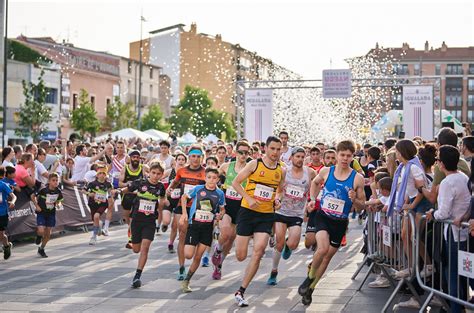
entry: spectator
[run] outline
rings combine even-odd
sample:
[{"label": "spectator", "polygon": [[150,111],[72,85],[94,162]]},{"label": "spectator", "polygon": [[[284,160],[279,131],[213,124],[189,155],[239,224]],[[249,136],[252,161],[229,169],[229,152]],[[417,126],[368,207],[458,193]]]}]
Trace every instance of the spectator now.
[{"label": "spectator", "polygon": [[12,161],[15,166],[20,159],[21,161],[21,157],[23,153],[23,149],[21,145],[15,145],[13,148],[15,155],[14,159]]},{"label": "spectator", "polygon": [[85,173],[90,170],[90,165],[99,159],[102,158],[105,153],[105,149],[98,154],[92,157],[87,157],[88,151],[84,144],[81,144],[76,147],[76,156],[74,159],[75,163],[73,173],[71,180],[76,182],[84,180]]},{"label": "spectator", "polygon": [[15,156],[15,153],[12,147],[8,146],[6,146],[2,151],[2,157],[3,163],[2,161],[2,166],[5,167],[9,166],[14,167],[13,160]]},{"label": "spectator", "polygon": [[66,161],[65,167],[63,168],[62,177],[62,183],[67,186],[71,186],[71,187],[76,185],[76,182],[72,180],[74,165],[74,159],[70,158],[69,157]]},{"label": "spectator", "polygon": [[36,179],[35,178],[35,171],[36,173],[35,166],[33,156],[31,153],[24,153],[15,168],[16,170],[16,174],[15,181],[20,188],[24,189],[25,187],[34,188]]}]

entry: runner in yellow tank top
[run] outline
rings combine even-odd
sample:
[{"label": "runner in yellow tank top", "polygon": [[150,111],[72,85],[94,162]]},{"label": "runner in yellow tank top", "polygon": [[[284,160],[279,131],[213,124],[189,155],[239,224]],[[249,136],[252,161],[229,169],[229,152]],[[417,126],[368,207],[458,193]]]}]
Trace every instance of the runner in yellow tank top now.
[{"label": "runner in yellow tank top", "polygon": [[[239,306],[248,306],[248,302],[244,298],[244,293],[259,268],[260,261],[265,252],[275,219],[274,210],[279,208],[281,204],[275,200],[275,196],[278,190],[282,189],[286,170],[281,167],[280,160],[282,143],[278,137],[270,136],[266,142],[266,154],[260,159],[249,162],[238,174],[232,183],[232,187],[243,197],[242,204],[237,220],[236,255],[238,261],[244,261],[247,256],[249,242],[253,235],[253,250],[250,262],[247,266],[241,286],[235,294],[235,300]],[[240,184],[247,179],[247,183],[245,190]]]}]

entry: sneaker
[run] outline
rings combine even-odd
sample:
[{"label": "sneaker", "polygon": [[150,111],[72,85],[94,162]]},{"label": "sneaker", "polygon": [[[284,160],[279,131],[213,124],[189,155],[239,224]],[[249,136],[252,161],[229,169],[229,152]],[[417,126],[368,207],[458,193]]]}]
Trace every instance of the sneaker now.
[{"label": "sneaker", "polygon": [[418,309],[421,307],[418,301],[413,297],[412,296],[409,300],[402,302],[400,302],[393,307],[393,311],[397,311],[401,308],[407,309],[405,308]]},{"label": "sneaker", "polygon": [[221,270],[218,265],[217,266],[214,265],[214,270],[212,274],[212,278],[215,280],[221,280],[221,275],[222,277]]},{"label": "sneaker", "polygon": [[8,244],[8,245],[3,247],[3,251],[4,257],[5,260],[9,259],[11,255],[11,252],[13,245],[10,241]]},{"label": "sneaker", "polygon": [[212,264],[216,266],[217,266],[221,265],[222,261],[222,251],[220,252],[217,251],[217,245],[214,249],[214,252],[211,259],[212,259]]},{"label": "sneaker", "polygon": [[169,244],[168,247],[168,252],[171,253],[175,253],[174,246],[173,244]]},{"label": "sneaker", "polygon": [[344,235],[341,242],[341,247],[345,247],[347,244],[347,240],[346,235]]},{"label": "sneaker", "polygon": [[299,295],[303,297],[304,296],[309,292],[310,287],[314,280],[314,278],[312,279],[308,277],[306,277],[306,278],[300,286],[299,285],[298,291]]},{"label": "sneaker", "polygon": [[182,268],[180,268],[178,274],[177,279],[178,281],[182,281],[184,280],[186,275],[184,267]]},{"label": "sneaker", "polygon": [[136,277],[133,280],[132,284],[132,288],[140,288],[141,286],[141,282],[140,278]]},{"label": "sneaker", "polygon": [[432,265],[428,265],[424,267],[420,273],[420,277],[423,278],[427,277],[431,277],[431,276],[433,273],[433,269]]},{"label": "sneaker", "polygon": [[188,280],[184,280],[181,285],[181,289],[183,293],[188,293],[192,292],[192,290],[189,286],[189,282]]},{"label": "sneaker", "polygon": [[391,286],[390,282],[386,277],[380,276],[375,280],[373,281],[368,284],[368,287],[373,288],[387,288]]},{"label": "sneaker", "polygon": [[44,248],[39,247],[38,250],[38,256],[39,254],[42,258],[46,258],[48,257],[45,252],[44,249]]},{"label": "sneaker", "polygon": [[282,258],[285,260],[289,259],[292,253],[292,249],[291,251],[285,243],[281,256],[282,254]]},{"label": "sneaker", "polygon": [[312,294],[314,290],[314,289],[309,288],[307,293],[306,294],[302,296],[302,304],[306,306],[309,306],[312,302]]},{"label": "sneaker", "polygon": [[270,248],[274,248],[276,243],[275,238],[274,236],[271,236],[269,240],[269,244]]},{"label": "sneaker", "polygon": [[91,237],[89,244],[90,245],[95,245],[97,241],[96,237]]},{"label": "sneaker", "polygon": [[163,225],[161,226],[161,230],[164,234],[167,230],[168,228],[168,225]]},{"label": "sneaker", "polygon": [[132,249],[133,248],[131,242],[130,241],[126,243],[125,248],[130,249]]},{"label": "sneaker", "polygon": [[410,275],[410,269],[406,268],[408,269],[404,269],[399,271],[394,274],[394,278],[397,279],[401,279],[408,278]]},{"label": "sneaker", "polygon": [[244,299],[244,298],[243,294],[239,291],[237,291],[234,296],[235,296],[235,301],[239,307],[247,307],[248,305],[248,301]]},{"label": "sneaker", "polygon": [[278,273],[279,272],[271,270],[272,271],[268,280],[267,281],[267,285],[268,285],[272,286],[277,285],[277,278],[276,280]]},{"label": "sneaker", "polygon": [[109,236],[109,232],[108,229],[102,229],[101,233],[103,234],[101,235],[108,236]]},{"label": "sneaker", "polygon": [[209,258],[206,256],[202,258],[202,267],[209,267]]}]

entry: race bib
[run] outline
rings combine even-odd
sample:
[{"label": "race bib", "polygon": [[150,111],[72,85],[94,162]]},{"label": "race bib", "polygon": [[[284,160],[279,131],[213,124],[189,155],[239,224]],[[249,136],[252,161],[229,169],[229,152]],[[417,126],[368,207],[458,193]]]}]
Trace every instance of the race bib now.
[{"label": "race bib", "polygon": [[196,210],[195,217],[195,219],[193,220],[204,223],[209,223],[213,222],[214,218],[214,214],[212,212],[208,211],[200,210]]},{"label": "race bib", "polygon": [[345,201],[343,200],[327,196],[329,197],[325,197],[323,202],[322,209],[326,212],[333,214],[341,215],[343,213],[344,209]]},{"label": "race bib", "polygon": [[297,200],[300,200],[304,198],[305,191],[304,188],[303,188],[299,186],[288,184],[285,189],[285,195],[290,198]]},{"label": "race bib", "polygon": [[178,188],[174,189],[172,189],[171,192],[171,198],[174,199],[179,199],[181,195],[181,190]]},{"label": "race bib", "polygon": [[153,201],[146,200],[142,199],[140,199],[138,212],[142,213],[146,215],[154,214],[155,213],[156,203]]},{"label": "race bib", "polygon": [[273,197],[273,193],[274,191],[272,187],[264,186],[266,185],[256,184],[255,190],[254,193],[254,198],[258,200],[265,201],[271,201]]},{"label": "race bib", "polygon": [[99,202],[101,203],[106,202],[108,197],[108,193],[102,194],[104,193],[97,193],[96,191],[94,198],[95,202]]},{"label": "race bib", "polygon": [[226,190],[226,195],[225,193],[226,198],[233,200],[241,200],[242,198],[242,197],[232,186],[228,186]]},{"label": "race bib", "polygon": [[195,186],[193,185],[185,184],[184,187],[184,194],[188,194],[190,190],[191,191]]},{"label": "race bib", "polygon": [[46,205],[47,209],[54,209],[56,201],[57,201],[58,197],[58,195],[56,194],[47,194],[46,197]]}]

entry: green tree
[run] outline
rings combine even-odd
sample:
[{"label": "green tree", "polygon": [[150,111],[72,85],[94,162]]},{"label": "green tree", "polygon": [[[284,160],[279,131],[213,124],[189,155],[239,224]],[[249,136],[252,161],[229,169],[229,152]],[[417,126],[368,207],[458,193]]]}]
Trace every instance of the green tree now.
[{"label": "green tree", "polygon": [[169,120],[173,129],[177,134],[181,135],[189,131],[195,135],[202,137],[212,133],[219,136],[224,132],[226,134],[226,138],[235,138],[235,131],[229,116],[225,113],[212,109],[212,102],[210,99],[206,90],[190,86],[186,86],[184,96],[174,111]]},{"label": "green tree", "polygon": [[141,129],[142,131],[150,129],[154,129],[164,131],[169,131],[170,127],[170,125],[166,123],[164,119],[164,115],[159,105],[155,104],[150,106],[148,112],[143,116],[141,125]]},{"label": "green tree", "polygon": [[91,103],[89,99],[89,96],[86,90],[81,89],[78,103],[78,108],[72,111],[71,124],[74,129],[80,132],[81,136],[87,133],[94,135],[100,128],[101,123],[100,122],[96,115],[96,112]]},{"label": "green tree", "polygon": [[136,127],[137,121],[136,113],[134,109],[134,104],[130,102],[124,103],[120,100],[120,97],[116,96],[113,103],[107,107],[105,127],[102,128],[105,130],[118,130],[126,128],[132,128]]},{"label": "green tree", "polygon": [[31,82],[27,83],[23,80],[22,82],[25,101],[24,103],[20,108],[18,125],[21,126],[15,131],[18,135],[26,137],[31,136],[35,142],[37,141],[43,132],[47,131],[45,124],[52,121],[51,109],[52,108],[46,105],[46,98],[48,94],[48,88],[45,86],[43,78],[44,74],[44,70],[42,70],[37,84]]}]

